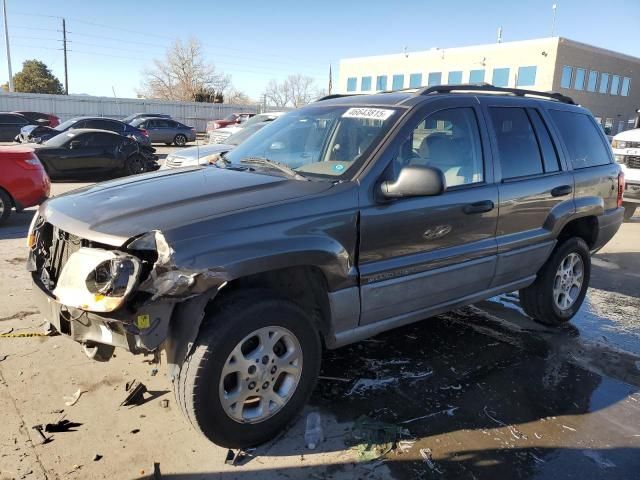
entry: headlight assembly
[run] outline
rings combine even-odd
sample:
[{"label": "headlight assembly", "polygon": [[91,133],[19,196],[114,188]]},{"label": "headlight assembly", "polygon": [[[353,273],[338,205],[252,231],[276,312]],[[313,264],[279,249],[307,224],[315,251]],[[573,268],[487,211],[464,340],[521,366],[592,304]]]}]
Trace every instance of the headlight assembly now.
[{"label": "headlight assembly", "polygon": [[70,256],[63,268],[53,293],[61,303],[67,306],[95,312],[110,312],[120,307],[126,298],[132,291],[138,279],[140,268],[140,261],[135,257],[118,252],[99,249],[82,247]]}]

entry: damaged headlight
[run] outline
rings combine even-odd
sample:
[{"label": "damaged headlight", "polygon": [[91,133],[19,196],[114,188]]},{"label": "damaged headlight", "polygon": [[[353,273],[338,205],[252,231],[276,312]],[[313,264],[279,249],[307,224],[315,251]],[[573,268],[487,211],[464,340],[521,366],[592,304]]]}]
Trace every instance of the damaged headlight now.
[{"label": "damaged headlight", "polygon": [[64,305],[94,312],[110,312],[120,307],[137,282],[140,270],[140,261],[135,257],[118,252],[99,249],[82,247],[70,256],[63,268],[53,293],[59,300]]}]

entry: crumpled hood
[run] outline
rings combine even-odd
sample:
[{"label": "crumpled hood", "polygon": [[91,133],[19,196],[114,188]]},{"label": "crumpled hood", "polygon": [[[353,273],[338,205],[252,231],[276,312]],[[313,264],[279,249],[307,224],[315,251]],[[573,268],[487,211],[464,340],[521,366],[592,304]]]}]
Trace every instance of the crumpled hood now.
[{"label": "crumpled hood", "polygon": [[21,134],[26,137],[30,136],[36,136],[44,134],[57,133],[61,133],[56,130],[50,127],[39,125],[28,125],[21,128]]},{"label": "crumpled hood", "polygon": [[166,170],[105,182],[82,188],[48,200],[40,208],[40,214],[49,222],[63,230],[93,241],[116,246],[120,246],[132,237],[154,230],[167,231],[201,220],[230,212],[314,194],[331,188],[331,183],[295,180],[269,175],[207,167]]}]

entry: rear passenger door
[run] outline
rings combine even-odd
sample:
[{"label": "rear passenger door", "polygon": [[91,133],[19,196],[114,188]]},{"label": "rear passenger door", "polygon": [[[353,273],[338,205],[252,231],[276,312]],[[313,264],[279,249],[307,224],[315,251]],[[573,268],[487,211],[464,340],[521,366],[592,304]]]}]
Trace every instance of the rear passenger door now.
[{"label": "rear passenger door", "polygon": [[555,244],[554,223],[557,218],[570,216],[575,209],[573,198],[574,183],[572,174],[564,163],[545,115],[538,102],[482,98],[481,102],[490,128],[494,165],[499,192],[499,215],[496,235],[498,250],[497,269],[491,286],[505,285],[534,275],[546,260]]},{"label": "rear passenger door", "polygon": [[371,324],[395,317],[419,319],[437,309],[447,308],[461,300],[486,291],[491,283],[495,266],[498,191],[494,183],[485,125],[477,102],[468,96],[430,103],[413,115],[377,162],[375,168],[386,168],[382,176],[372,176],[372,180],[394,180],[404,166],[434,166],[443,171],[447,181],[446,191],[439,195],[395,199],[391,201],[376,201],[376,186],[361,188],[361,206],[359,264],[361,283],[361,324]]}]

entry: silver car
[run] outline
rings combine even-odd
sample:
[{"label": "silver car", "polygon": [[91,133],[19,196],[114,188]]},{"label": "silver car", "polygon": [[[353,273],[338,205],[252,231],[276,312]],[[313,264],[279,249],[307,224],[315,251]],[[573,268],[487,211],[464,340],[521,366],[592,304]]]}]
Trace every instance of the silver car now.
[{"label": "silver car", "polygon": [[183,146],[188,142],[192,142],[196,140],[196,132],[194,127],[187,126],[181,123],[171,119],[157,118],[139,118],[132,121],[130,125],[147,131],[150,139],[151,143],[164,143],[168,145],[173,143],[177,146]]}]

